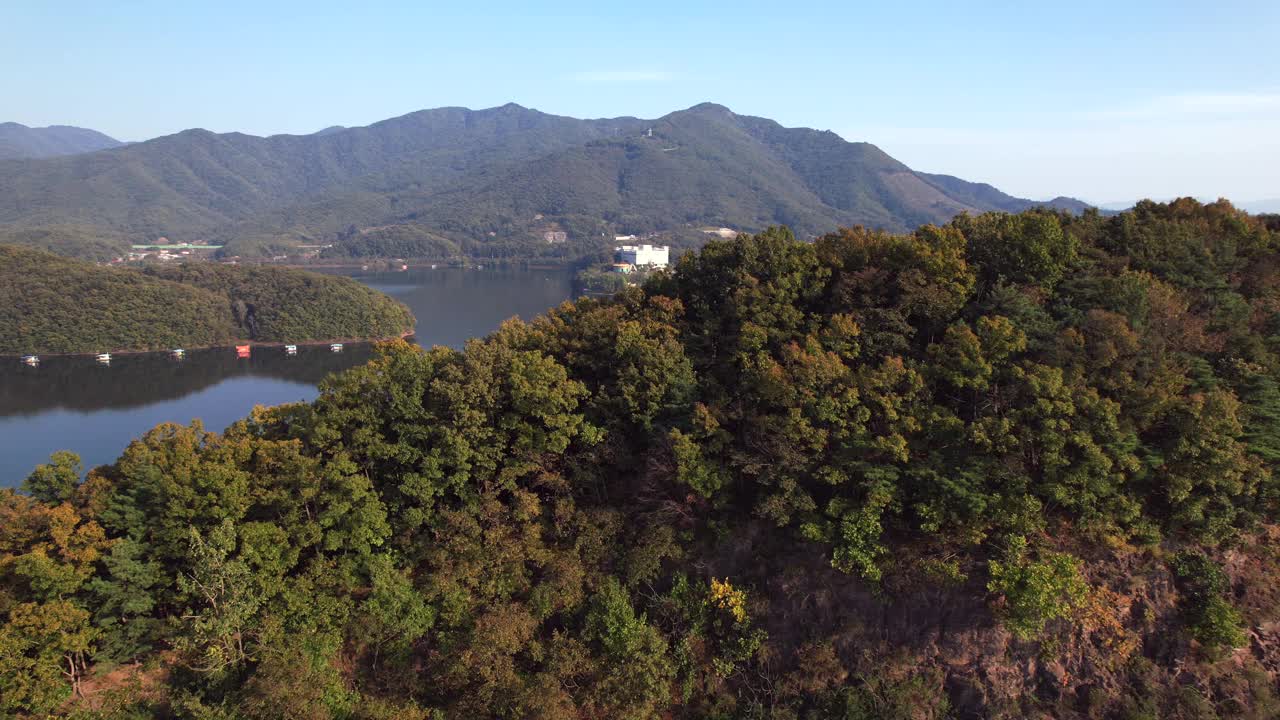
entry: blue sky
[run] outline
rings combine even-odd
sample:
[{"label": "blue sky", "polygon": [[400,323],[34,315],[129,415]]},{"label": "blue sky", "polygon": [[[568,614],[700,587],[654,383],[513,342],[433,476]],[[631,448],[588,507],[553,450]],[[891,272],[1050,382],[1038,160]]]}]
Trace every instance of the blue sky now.
[{"label": "blue sky", "polygon": [[7,0],[0,23],[0,118],[30,125],[76,124],[134,141],[193,127],[258,134],[311,132],[331,124],[360,125],[423,108],[453,105],[488,107],[512,101],[548,112],[583,117],[628,115],[651,117],[708,100],[791,125],[834,130],[848,139],[871,141],[916,169],[989,182],[1008,192],[1037,199],[1065,193],[1097,202],[1180,195],[1221,196],[1247,201],[1280,196],[1280,4],[1272,0],[1205,2],[892,2],[632,2],[606,7],[607,3],[253,2],[62,2],[58,0]]}]

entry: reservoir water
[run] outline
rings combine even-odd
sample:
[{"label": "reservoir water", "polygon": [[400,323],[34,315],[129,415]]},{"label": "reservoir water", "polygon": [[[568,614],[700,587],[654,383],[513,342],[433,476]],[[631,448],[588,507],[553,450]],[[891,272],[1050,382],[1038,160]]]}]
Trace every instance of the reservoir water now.
[{"label": "reservoir water", "polygon": [[[0,359],[0,487],[18,486],[34,466],[46,461],[51,452],[64,449],[80,453],[86,469],[114,461],[129,442],[159,423],[202,421],[207,429],[219,431],[247,414],[255,404],[269,405],[315,399],[318,383],[329,374],[361,364],[372,356],[371,346],[346,344],[341,353],[332,353],[327,346],[300,346],[296,356],[289,356],[279,347],[254,348],[250,358],[240,360],[232,348],[189,352],[181,362],[162,354],[117,355],[107,367],[89,358],[44,358],[38,367],[26,367],[13,358]],[[572,273],[556,270],[422,268],[402,272],[354,273],[354,278],[407,304],[417,319],[415,342],[424,345],[444,345],[460,348],[468,338],[485,336],[513,315],[528,320],[572,296]]]}]

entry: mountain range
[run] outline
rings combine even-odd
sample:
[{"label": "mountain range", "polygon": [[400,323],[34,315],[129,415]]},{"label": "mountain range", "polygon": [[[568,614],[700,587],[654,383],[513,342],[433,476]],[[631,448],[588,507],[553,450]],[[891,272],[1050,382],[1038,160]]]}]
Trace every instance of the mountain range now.
[{"label": "mountain range", "polygon": [[869,143],[849,142],[832,132],[792,127],[706,103],[650,120],[629,117],[584,120],[547,114],[513,104],[488,109],[442,108],[416,112],[363,127],[331,127],[310,135],[256,136],[194,129],[139,143],[68,156],[0,160],[0,241],[34,244],[72,255],[105,257],[121,253],[132,242],[205,242],[224,245],[222,254],[250,256],[287,252],[299,245],[333,245],[325,252],[354,256],[571,256],[602,249],[617,234],[659,234],[677,244],[695,244],[706,227],[752,231],[783,223],[804,237],[855,224],[896,230],[945,221],[961,212],[1017,211],[1041,204],[1076,212],[1088,206],[1066,197],[1043,203],[1010,196],[989,185],[915,171]]},{"label": "mountain range", "polygon": [[120,146],[124,143],[94,130],[70,126],[58,125],[40,128],[34,128],[12,122],[0,123],[0,159],[46,158],[91,152]]}]

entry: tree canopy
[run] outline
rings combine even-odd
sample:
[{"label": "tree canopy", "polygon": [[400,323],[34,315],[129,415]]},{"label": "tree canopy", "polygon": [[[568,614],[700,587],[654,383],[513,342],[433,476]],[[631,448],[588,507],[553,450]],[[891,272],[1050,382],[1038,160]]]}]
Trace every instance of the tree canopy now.
[{"label": "tree canopy", "polygon": [[[1276,477],[1280,235],[1227,204],[1183,200],[1111,217],[1044,212],[966,217],[899,236],[852,227],[804,244],[782,228],[709,244],[638,288],[564,305],[529,323],[513,321],[461,351],[387,343],[371,363],[326,380],[316,402],[260,409],[219,435],[194,426],[160,425],[82,481],[67,454],[33,471],[25,494],[0,494],[0,696],[9,714],[121,717],[496,718],[1268,718],[1277,712],[1275,627],[1280,615]],[[134,682],[93,694],[110,668],[137,662]]]}]

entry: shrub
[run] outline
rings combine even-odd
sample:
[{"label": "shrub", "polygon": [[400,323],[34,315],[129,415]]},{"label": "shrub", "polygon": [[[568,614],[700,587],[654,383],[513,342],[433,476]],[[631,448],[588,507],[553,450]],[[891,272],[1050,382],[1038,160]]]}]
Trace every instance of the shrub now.
[{"label": "shrub", "polygon": [[1199,551],[1183,551],[1173,558],[1172,566],[1177,586],[1181,595],[1180,601],[1182,616],[1190,634],[1204,646],[1212,649],[1242,646],[1245,640],[1241,627],[1242,621],[1239,612],[1225,599],[1230,587],[1229,578],[1218,564]]},{"label": "shrub", "polygon": [[1004,604],[1001,613],[1005,625],[1020,639],[1030,639],[1040,634],[1049,621],[1065,617],[1082,603],[1089,588],[1080,574],[1079,561],[1070,554],[1046,552],[1038,562],[1028,558],[1026,539],[1021,536],[1012,536],[1004,561],[991,560],[989,567],[990,579],[987,589],[1003,596]]}]

